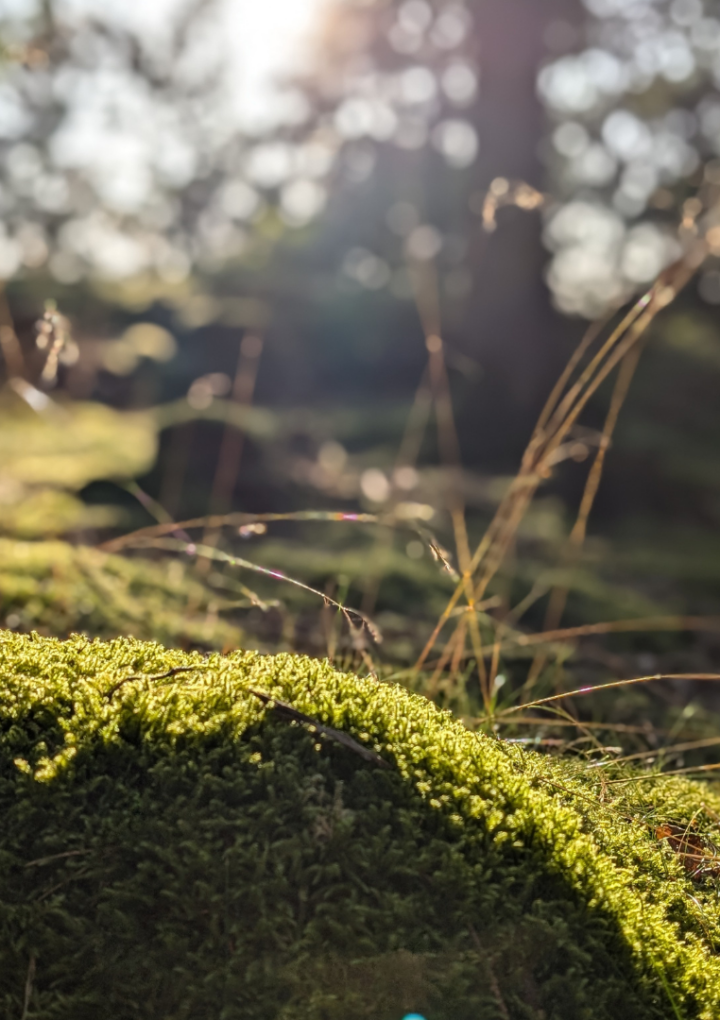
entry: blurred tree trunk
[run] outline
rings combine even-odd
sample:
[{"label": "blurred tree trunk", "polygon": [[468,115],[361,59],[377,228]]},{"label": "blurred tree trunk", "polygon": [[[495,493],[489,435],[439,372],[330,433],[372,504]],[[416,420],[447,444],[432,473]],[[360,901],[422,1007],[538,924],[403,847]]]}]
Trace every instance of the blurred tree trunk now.
[{"label": "blurred tree trunk", "polygon": [[[541,242],[542,221],[538,213],[509,208],[499,212],[499,228],[492,234],[476,231],[471,256],[476,284],[469,317],[476,334],[468,341],[495,387],[499,386],[508,405],[503,411],[496,397],[492,402],[492,456],[507,454],[526,441],[530,425],[583,326],[555,312],[542,277],[547,256]],[[576,0],[534,3],[529,0],[483,0],[474,6],[482,76],[478,127],[481,145],[478,175],[483,190],[497,176],[523,180],[542,190],[546,172],[539,153],[547,126],[544,110],[535,93],[538,69],[548,54],[547,36],[566,34],[570,42],[574,26],[579,37],[585,12]],[[474,402],[469,411],[485,418],[483,407]],[[505,435],[505,451],[498,450],[498,430]],[[498,429],[497,414],[502,420],[502,430]]]}]

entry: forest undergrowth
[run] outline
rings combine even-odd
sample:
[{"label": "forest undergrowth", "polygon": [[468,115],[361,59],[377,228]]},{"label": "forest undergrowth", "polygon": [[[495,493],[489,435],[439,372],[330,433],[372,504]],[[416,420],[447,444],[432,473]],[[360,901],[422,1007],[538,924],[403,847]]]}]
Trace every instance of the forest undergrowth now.
[{"label": "forest undergrowth", "polygon": [[[624,590],[603,577],[601,558],[588,536],[588,524],[618,422],[653,321],[671,304],[715,248],[717,196],[709,185],[700,202],[687,202],[679,234],[685,252],[639,298],[590,325],[546,401],[513,480],[497,480],[484,494],[489,520],[467,512],[468,485],[455,424],[437,277],[432,261],[415,261],[409,267],[428,358],[390,474],[389,493],[377,512],[323,509],[264,514],[227,512],[237,480],[245,433],[252,430],[252,399],[262,339],[243,345],[234,390],[238,400],[215,400],[206,417],[225,422],[208,514],[179,522],[133,480],[153,462],[159,429],[204,417],[207,411],[174,406],[132,415],[48,397],[18,375],[11,376],[3,399],[12,442],[0,460],[0,473],[11,479],[20,493],[4,501],[3,609],[8,627],[61,635],[77,631],[100,636],[123,633],[199,648],[310,651],[341,669],[404,685],[451,709],[468,726],[556,753],[625,757],[657,767],[712,769],[713,748],[720,743],[712,684],[719,677],[694,652],[644,657],[667,667],[632,676],[645,641],[673,634],[711,635],[720,632],[720,618],[661,610],[654,600]],[[118,535],[117,511],[85,506],[74,494],[94,478],[109,478],[124,488],[156,523]],[[547,539],[543,493],[567,462],[588,465],[576,516],[564,533],[554,519]],[[39,327],[46,359],[37,384],[56,378],[71,331],[51,305]],[[342,465],[331,448],[319,462],[325,501],[343,489]],[[418,485],[420,458],[430,440],[441,460],[429,488]],[[93,550],[61,536],[112,525],[116,532]],[[11,326],[4,326],[7,368],[22,366],[22,353]],[[601,429],[590,428],[582,417],[602,399],[607,404]],[[576,622],[605,607],[621,618]],[[292,429],[266,418],[259,431]],[[129,444],[122,439],[130,422],[136,434]],[[58,435],[64,436],[63,460],[58,461]],[[59,533],[48,543],[49,521]],[[349,528],[362,541],[346,542]],[[244,551],[255,542],[259,556]]]},{"label": "forest undergrowth", "polygon": [[[410,265],[428,359],[397,451],[386,475],[327,440],[309,465],[276,453],[297,426],[291,416],[251,414],[261,341],[242,342],[233,401],[176,402],[144,411],[124,411],[44,392],[42,379],[57,378],[70,327],[51,306],[40,324],[46,358],[35,382],[12,375],[0,398],[0,604],[7,629],[0,635],[6,871],[0,996],[10,1013],[91,1016],[109,1000],[117,1017],[188,1015],[212,1002],[227,1017],[391,1018],[418,1007],[436,1017],[714,1017],[720,1001],[717,943],[720,876],[720,801],[707,781],[720,776],[719,674],[711,667],[720,617],[686,612],[624,582],[610,548],[588,536],[590,514],[650,328],[713,251],[714,210],[710,200],[679,228],[685,254],[634,301],[590,326],[546,401],[513,478],[471,483],[462,463],[434,264]],[[183,488],[177,459],[160,488],[138,483],[156,461],[162,429],[186,429],[205,417],[224,424],[207,514],[177,520],[167,510],[161,493]],[[278,461],[311,474],[325,506],[263,513],[231,512],[245,438],[256,430]],[[546,494],[566,467],[586,470],[578,505],[570,525]],[[369,478],[384,495],[358,504],[358,477]],[[3,342],[22,364],[20,344],[7,324]],[[106,503],[87,497],[100,482]]]},{"label": "forest undergrowth", "polygon": [[[218,581],[242,570],[259,583],[244,589],[260,647],[311,650],[344,670],[365,672],[383,682],[397,682],[454,711],[468,726],[553,752],[617,758],[660,767],[713,769],[713,748],[720,744],[713,698],[703,695],[720,676],[708,668],[655,670],[642,677],[629,675],[634,659],[608,649],[601,641],[616,636],[637,650],[650,635],[718,633],[720,618],[655,611],[650,600],[619,600],[613,591],[605,601],[621,603],[623,618],[562,626],[569,602],[602,581],[591,577],[594,557],[586,555],[588,524],[617,425],[653,321],[676,298],[712,251],[713,211],[691,206],[679,230],[686,253],[629,306],[591,324],[546,401],[514,478],[496,492],[494,512],[473,548],[465,502],[465,485],[443,338],[438,283],[431,261],[410,265],[428,359],[390,475],[397,480],[415,471],[434,418],[442,475],[442,505],[451,526],[440,542],[429,529],[425,504],[410,502],[398,484],[380,513],[319,510],[277,514],[218,514],[176,522],[146,495],[145,504],[159,523],[107,541],[103,548],[114,556],[136,550],[194,558],[203,576]],[[568,533],[552,542],[555,563],[543,562],[528,575],[522,560],[532,546],[522,533],[537,497],[567,461],[589,464],[580,502]],[[382,612],[383,569],[393,572],[397,536],[404,534],[434,562],[435,576],[419,612]],[[280,521],[301,525],[306,555],[286,541],[274,548],[268,535],[264,563],[237,554],[237,538],[258,539]],[[267,581],[322,600],[324,608],[313,616],[302,601],[269,604]],[[363,548],[348,551],[337,538],[317,538],[319,527],[327,536],[340,525],[376,532]],[[583,425],[583,414],[598,394],[607,398],[604,424],[595,430]],[[213,490],[217,494],[233,490],[235,469],[221,455]],[[325,575],[325,585],[318,589],[292,575],[293,552],[300,570],[315,560],[315,576]],[[434,626],[428,623],[428,607],[443,605]],[[281,622],[263,634],[263,620],[273,616]],[[351,596],[343,565],[356,580]]]}]

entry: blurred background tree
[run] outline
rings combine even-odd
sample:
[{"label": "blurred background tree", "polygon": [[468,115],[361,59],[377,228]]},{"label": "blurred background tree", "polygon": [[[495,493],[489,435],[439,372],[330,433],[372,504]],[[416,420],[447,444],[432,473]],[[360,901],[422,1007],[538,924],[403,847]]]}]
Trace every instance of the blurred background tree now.
[{"label": "blurred background tree", "polygon": [[[453,548],[452,509],[464,506],[472,545],[480,537],[518,463],[545,398],[592,317],[611,314],[679,255],[683,230],[720,182],[720,12],[714,0],[546,0],[360,2],[295,0],[126,3],[14,0],[0,6],[4,61],[0,86],[1,274],[7,281],[5,372],[43,390],[47,349],[38,349],[36,322],[50,298],[69,319],[73,335],[60,354],[54,397],[103,403],[121,412],[152,408],[159,453],[133,496],[100,471],[79,492],[85,506],[112,505],[127,529],[149,523],[148,509],[180,519],[212,512],[392,511],[430,527]],[[534,590],[523,624],[542,628],[549,589],[560,575],[571,591],[563,621],[569,625],[660,613],[717,614],[720,598],[718,406],[720,270],[713,255],[698,278],[654,325],[608,460],[582,559],[570,571],[562,556],[609,396],[599,391],[568,460],[543,489],[491,591],[496,619]],[[284,570],[336,598],[375,614],[387,637],[379,658],[394,666],[411,663],[453,587],[413,534],[298,521],[248,529],[221,547]],[[259,603],[235,611],[246,642],[353,655],[353,636],[322,608],[259,580]],[[717,658],[718,638],[709,632],[695,637],[661,634],[594,639],[582,643],[571,665],[577,675],[709,666]],[[431,425],[433,334],[441,332],[457,439]],[[62,526],[61,533],[90,544],[110,534],[97,517]],[[204,579],[227,595],[228,571],[215,563]],[[10,626],[30,626],[37,619],[13,602]],[[3,517],[6,533],[17,535],[17,512]],[[286,599],[285,608],[267,608],[270,596]]]}]

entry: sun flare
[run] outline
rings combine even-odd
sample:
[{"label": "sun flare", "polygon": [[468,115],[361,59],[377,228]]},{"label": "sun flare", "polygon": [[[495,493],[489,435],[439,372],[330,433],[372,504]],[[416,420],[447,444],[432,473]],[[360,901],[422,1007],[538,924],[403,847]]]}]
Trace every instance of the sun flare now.
[{"label": "sun flare", "polygon": [[234,86],[238,106],[244,120],[251,126],[262,127],[265,121],[273,121],[273,108],[277,103],[281,80],[300,69],[309,54],[312,33],[328,0],[226,0],[232,46],[237,58],[234,68]]}]

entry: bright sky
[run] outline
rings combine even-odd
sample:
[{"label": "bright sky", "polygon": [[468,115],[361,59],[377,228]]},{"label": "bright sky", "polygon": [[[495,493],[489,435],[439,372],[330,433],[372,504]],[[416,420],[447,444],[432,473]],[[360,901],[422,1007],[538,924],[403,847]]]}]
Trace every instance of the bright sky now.
[{"label": "bright sky", "polygon": [[[213,12],[216,16],[191,40],[197,60],[213,62],[230,56],[231,81],[236,107],[244,122],[258,123],[268,117],[268,104],[272,104],[273,79],[297,70],[308,51],[308,42],[323,6],[323,0],[217,0]],[[156,40],[160,45],[178,16],[189,6],[189,0],[56,0],[57,10],[73,15],[89,14],[133,31],[146,40]],[[21,17],[32,13],[39,6],[39,0],[0,0],[0,17]]]},{"label": "bright sky", "polygon": [[[181,105],[153,97],[142,79],[127,73],[111,52],[93,54],[85,69],[82,48],[89,43],[79,28],[86,15],[134,35],[148,54],[163,63],[179,19],[194,0],[52,0],[60,22],[78,29],[74,69],[58,76],[55,84],[66,105],[66,115],[49,140],[50,157],[61,171],[78,170],[94,185],[102,207],[72,218],[61,245],[110,275],[127,275],[166,256],[141,241],[124,235],[113,223],[114,214],[164,215],[154,183],[181,187],[191,179],[204,157],[210,160],[236,133],[259,136],[280,124],[302,121],[307,111],[304,98],[283,80],[300,71],[311,52],[311,38],[327,0],[214,0],[194,18],[183,55],[172,65],[175,80],[191,86],[220,69],[224,72],[224,87],[202,111],[201,124],[191,116],[185,121]],[[7,165],[11,176],[26,183],[33,178],[45,208],[65,209],[67,193],[62,181],[44,174],[41,155],[29,144],[14,145]],[[292,221],[305,222],[323,205],[324,189],[314,180],[301,180],[282,172],[283,207]],[[223,235],[209,222],[207,244],[226,249],[230,244],[225,234],[239,233],[227,217],[245,218],[238,206],[252,210],[259,200],[252,188],[236,179],[221,201]],[[11,37],[24,38],[42,0],[0,0],[0,17]],[[0,276],[11,276],[24,257],[21,240],[3,237],[0,219]],[[23,134],[22,108],[3,109],[0,93],[0,137],[11,141]],[[288,156],[261,140],[247,155],[257,163]],[[161,239],[165,221],[142,222]],[[12,86],[5,96],[5,107],[12,106]],[[237,165],[236,176],[249,168]]]},{"label": "bright sky", "polygon": [[323,5],[323,0],[225,0],[226,15],[232,47],[237,54],[235,87],[244,121],[262,120],[272,82],[276,77],[299,69],[308,50],[311,35]]}]

